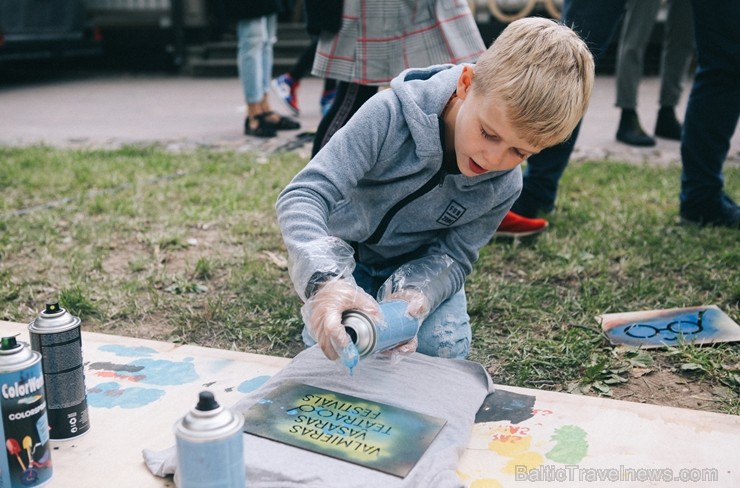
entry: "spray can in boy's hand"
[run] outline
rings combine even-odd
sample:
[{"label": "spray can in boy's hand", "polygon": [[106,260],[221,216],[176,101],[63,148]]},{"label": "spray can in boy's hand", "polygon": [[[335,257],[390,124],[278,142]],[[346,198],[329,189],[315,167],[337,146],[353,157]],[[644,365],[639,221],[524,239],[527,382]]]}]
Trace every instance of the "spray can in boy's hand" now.
[{"label": "spray can in boy's hand", "polygon": [[400,300],[392,300],[379,304],[383,317],[382,321],[377,323],[365,314],[356,310],[350,310],[342,313],[342,322],[348,335],[357,348],[361,359],[376,352],[388,350],[407,342],[415,337],[418,332],[420,324],[418,319],[410,316],[407,312],[408,302]]},{"label": "spray can in boy's hand", "polygon": [[177,468],[175,474],[175,482],[178,488],[243,488],[245,484],[245,469],[243,449],[243,436],[242,429],[244,422],[243,416],[219,405],[210,391],[201,391],[197,405],[175,424],[177,459]]},{"label": "spray can in boy's hand", "polygon": [[0,383],[2,394],[0,398],[0,430],[5,449],[5,455],[0,455],[0,488],[15,488],[36,487],[46,484],[52,477],[53,472],[49,442],[49,428],[44,391],[44,377],[41,365],[41,354],[30,349],[27,344],[17,341],[15,337],[3,337],[0,343]]},{"label": "spray can in boy's hand", "polygon": [[84,368],[82,353],[81,320],[68,312],[57,303],[47,304],[44,310],[28,325],[32,350],[41,353],[51,440],[65,440],[75,438],[87,432],[90,427],[85,385]]}]

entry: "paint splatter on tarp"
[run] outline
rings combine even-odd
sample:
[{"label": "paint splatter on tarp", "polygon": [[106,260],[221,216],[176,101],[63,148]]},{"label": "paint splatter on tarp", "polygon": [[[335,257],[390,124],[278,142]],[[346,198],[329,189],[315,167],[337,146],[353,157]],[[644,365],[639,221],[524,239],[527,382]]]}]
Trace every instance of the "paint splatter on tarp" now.
[{"label": "paint splatter on tarp", "polygon": [[535,403],[535,396],[520,394],[500,389],[496,389],[493,393],[487,396],[479,410],[476,414],[475,423],[492,422],[507,420],[514,424],[527,420],[533,416],[532,410]]},{"label": "paint splatter on tarp", "polygon": [[158,400],[165,394],[164,390],[158,389],[134,387],[128,388],[122,388],[120,384],[116,382],[105,382],[88,389],[87,401],[89,405],[101,408],[111,408],[118,407],[127,409],[138,408],[148,405]]},{"label": "paint splatter on tarp", "polygon": [[556,429],[550,439],[555,442],[554,447],[544,455],[549,459],[556,462],[568,464],[575,464],[579,462],[586,456],[588,448],[587,435],[583,429],[574,425],[565,425]]},{"label": "paint splatter on tarp", "polygon": [[183,361],[155,360],[156,359],[141,358],[122,365],[109,362],[98,362],[89,364],[88,369],[94,372],[96,376],[113,378],[147,384],[167,386],[187,384],[196,380],[200,377],[196,372],[192,358],[187,358]]},{"label": "paint splatter on tarp", "polygon": [[239,384],[237,388],[239,392],[244,393],[248,393],[253,391],[263,385],[266,381],[270,379],[270,376],[262,375],[243,382]]},{"label": "paint splatter on tarp", "polygon": [[109,352],[122,357],[144,357],[151,356],[158,353],[156,350],[148,347],[134,347],[110,344],[100,346],[98,349],[105,352]]}]

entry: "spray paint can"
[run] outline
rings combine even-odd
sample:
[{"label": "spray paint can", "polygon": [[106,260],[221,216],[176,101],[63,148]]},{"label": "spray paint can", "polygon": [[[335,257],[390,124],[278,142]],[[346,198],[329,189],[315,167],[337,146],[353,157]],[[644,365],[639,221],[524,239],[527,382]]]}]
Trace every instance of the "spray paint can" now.
[{"label": "spray paint can", "polygon": [[245,471],[242,428],[244,423],[244,417],[219,405],[210,391],[201,391],[197,405],[175,424],[177,459],[177,467],[175,475],[175,484],[180,488],[243,488],[245,484]]},{"label": "spray paint can", "polygon": [[70,314],[56,303],[46,305],[44,310],[29,325],[31,348],[41,354],[51,438],[55,440],[65,440],[75,438],[87,432],[90,428],[86,393],[82,352],[80,319]]},{"label": "spray paint can", "polygon": [[5,448],[5,456],[0,455],[0,486],[14,488],[42,486],[51,479],[53,472],[49,446],[49,429],[44,392],[44,377],[41,365],[41,354],[30,349],[27,344],[17,341],[15,337],[3,337],[0,342],[0,411],[2,415],[0,422],[0,431]]},{"label": "spray paint can", "polygon": [[419,326],[419,321],[406,313],[407,302],[399,300],[392,300],[380,304],[380,308],[383,315],[383,324],[377,324],[365,314],[356,310],[350,310],[343,313],[342,322],[346,331],[357,348],[361,359],[376,352],[387,350],[409,341],[416,336]]}]

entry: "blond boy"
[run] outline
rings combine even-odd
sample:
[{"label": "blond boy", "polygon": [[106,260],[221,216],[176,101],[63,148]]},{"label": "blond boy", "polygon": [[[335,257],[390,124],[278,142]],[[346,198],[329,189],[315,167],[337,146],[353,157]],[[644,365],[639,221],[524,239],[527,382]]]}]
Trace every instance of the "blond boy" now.
[{"label": "blond boy", "polygon": [[379,302],[398,297],[408,302],[407,312],[421,323],[417,337],[399,348],[401,352],[417,351],[437,357],[467,358],[471,335],[464,285],[482,246],[489,242],[499,224],[520,193],[522,185],[520,164],[529,156],[567,139],[585,112],[593,84],[594,64],[586,44],[570,29],[549,19],[527,18],[511,23],[474,65],[441,65],[404,71],[391,82],[391,87],[370,99],[279,195],[276,207],[283,238],[289,254],[290,273],[295,289],[303,301],[304,341],[309,345],[317,341],[327,358],[340,360],[351,369],[357,360],[357,352],[341,323],[341,313],[350,309],[361,310],[380,321]]}]

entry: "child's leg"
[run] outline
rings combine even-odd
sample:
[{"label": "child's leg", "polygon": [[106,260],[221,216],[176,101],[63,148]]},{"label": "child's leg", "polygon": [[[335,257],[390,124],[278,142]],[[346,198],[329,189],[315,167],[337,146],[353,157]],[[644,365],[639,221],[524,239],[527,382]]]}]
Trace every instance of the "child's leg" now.
[{"label": "child's leg", "polygon": [[472,334],[469,316],[467,312],[467,303],[464,288],[441,304],[423,323],[418,334],[418,346],[417,351],[430,356],[465,359],[469,353]]}]

